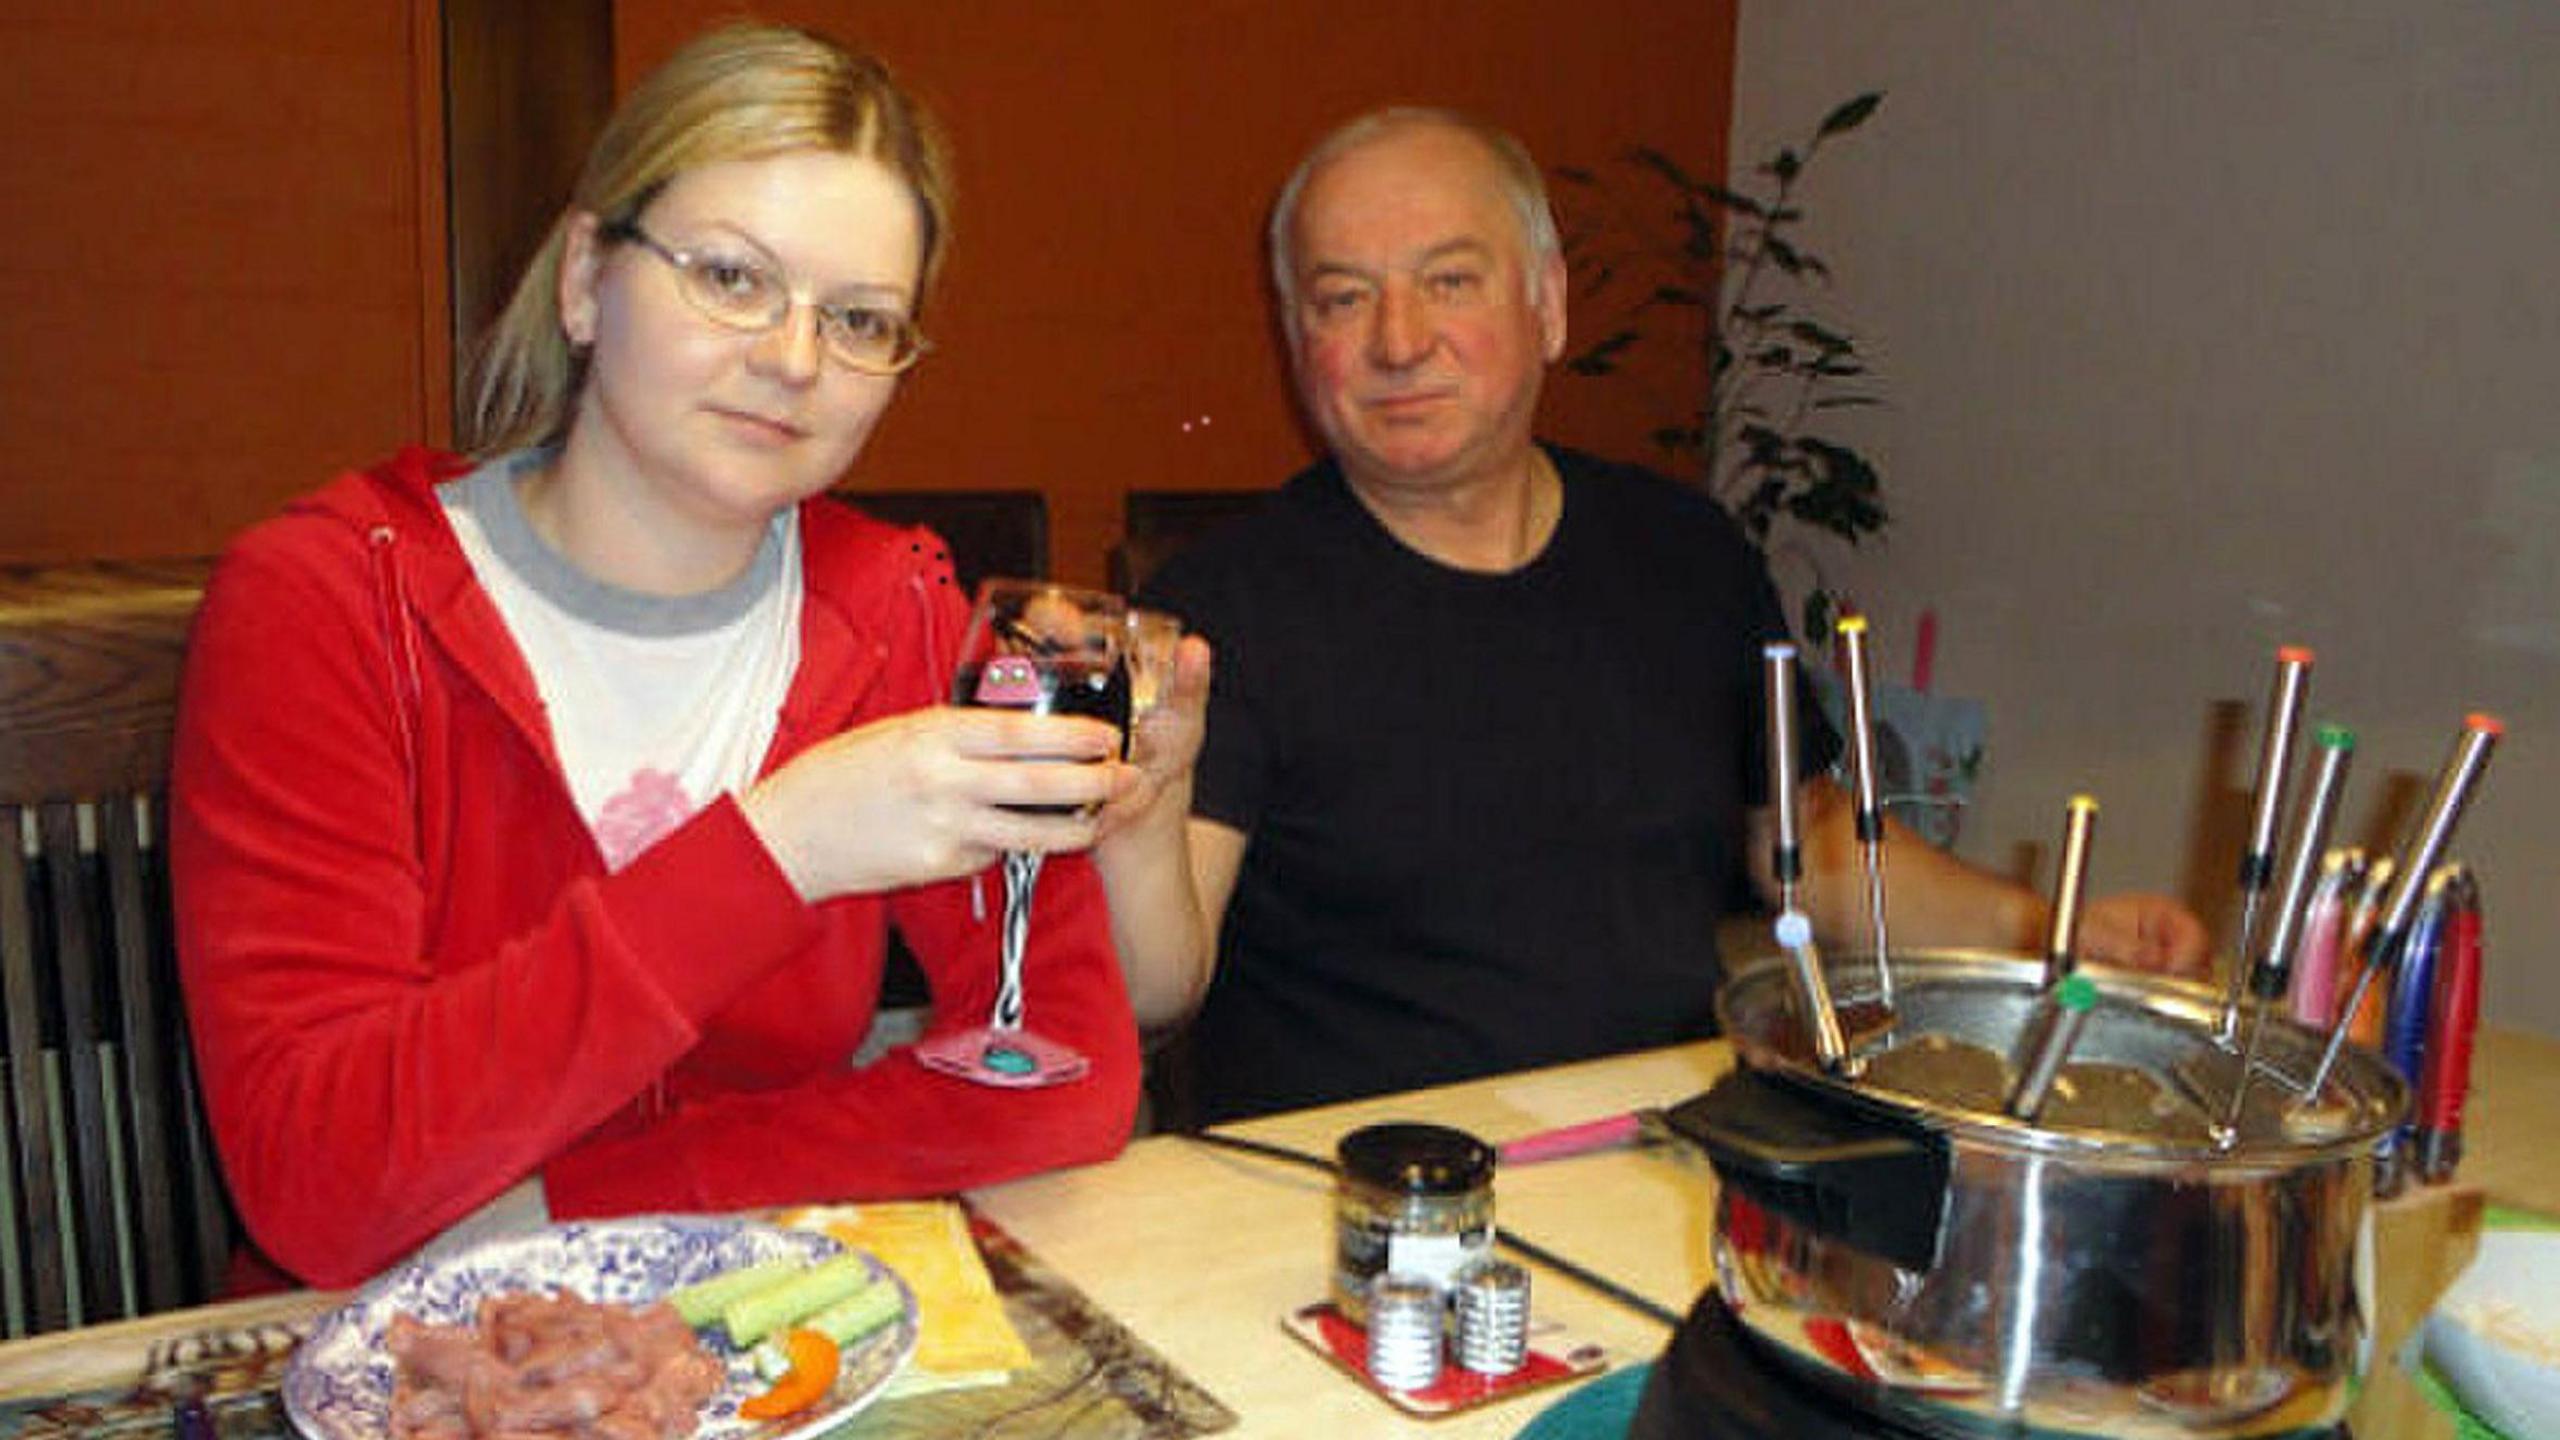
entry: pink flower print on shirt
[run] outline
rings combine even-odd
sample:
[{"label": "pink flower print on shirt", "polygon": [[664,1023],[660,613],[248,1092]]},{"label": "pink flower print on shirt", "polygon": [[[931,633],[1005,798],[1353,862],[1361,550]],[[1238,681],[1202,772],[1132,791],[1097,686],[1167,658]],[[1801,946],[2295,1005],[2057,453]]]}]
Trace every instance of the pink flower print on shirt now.
[{"label": "pink flower print on shirt", "polygon": [[691,816],[696,807],[675,778],[657,769],[645,767],[634,772],[627,787],[602,805],[594,825],[595,838],[609,870],[617,871]]}]

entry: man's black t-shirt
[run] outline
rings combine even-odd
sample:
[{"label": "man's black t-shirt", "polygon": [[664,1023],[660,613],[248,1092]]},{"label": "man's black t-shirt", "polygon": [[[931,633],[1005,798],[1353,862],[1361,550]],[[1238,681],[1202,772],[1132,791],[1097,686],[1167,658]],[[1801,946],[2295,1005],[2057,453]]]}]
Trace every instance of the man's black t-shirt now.
[{"label": "man's black t-shirt", "polygon": [[[1406,548],[1374,521],[1330,462],[1298,475],[1261,510],[1210,535],[1166,565],[1144,596],[1211,640],[1218,658],[1193,810],[1250,837],[1223,932],[1218,972],[1193,1031],[1199,1118],[1211,1121],[1659,1044],[1710,1033],[1719,968],[1713,930],[1740,868],[1743,809],[1766,800],[1761,645],[1786,631],[1759,554],[1712,499],[1649,472],[1550,449],[1565,488],[1562,516],[1544,552],[1520,570],[1496,576],[1451,569]],[[1802,726],[1807,771],[1827,765],[1837,741],[1808,704]]]}]

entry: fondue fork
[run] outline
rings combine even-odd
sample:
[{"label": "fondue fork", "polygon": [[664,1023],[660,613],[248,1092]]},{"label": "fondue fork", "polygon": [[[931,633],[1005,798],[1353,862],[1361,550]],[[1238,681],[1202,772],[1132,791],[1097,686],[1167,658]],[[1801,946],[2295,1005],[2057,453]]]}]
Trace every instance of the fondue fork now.
[{"label": "fondue fork", "polygon": [[[2339,953],[2342,964],[2354,964],[2353,958],[2363,955],[2365,943],[2377,929],[2392,888],[2397,861],[2386,855],[2375,856],[2363,873],[2361,884],[2352,890],[2340,933]],[[2349,1040],[2377,1049],[2380,1043],[2379,994],[2365,991],[2361,1003],[2351,1003],[2347,992],[2355,977],[2351,971],[2336,975],[2334,1000],[2348,1027]]]},{"label": "fondue fork", "polygon": [[2246,956],[2249,992],[2254,999],[2246,1043],[2217,1138],[2226,1144],[2235,1138],[2245,1096],[2255,1070],[2268,1010],[2283,1003],[2307,914],[2317,861],[2324,853],[2354,751],[2355,734],[2344,726],[2324,725],[2314,735],[2319,768],[2297,816],[2267,945],[2254,956]]},{"label": "fondue fork", "polygon": [[2217,1037],[2227,1046],[2236,1039],[2239,1015],[2247,983],[2261,907],[2273,873],[2282,803],[2290,778],[2292,752],[2313,652],[2306,648],[2289,646],[2277,650],[2277,665],[2260,744],[2258,769],[2252,793],[2252,820],[2247,847],[2240,860],[2238,880],[2242,906],[2237,945],[2232,953]]},{"label": "fondue fork", "polygon": [[2482,921],[2476,877],[2466,868],[2455,882],[2437,977],[2429,1003],[2428,1035],[2419,1100],[2415,1165],[2423,1179],[2432,1184],[2450,1179],[2462,1150],[2462,1114],[2467,1098],[2471,1057],[2478,1018],[2482,956]]},{"label": "fondue fork", "polygon": [[2369,865],[2363,849],[2351,845],[2332,848],[2322,858],[2320,874],[2309,901],[2287,1002],[2294,1020],[2312,1028],[2325,1028],[2334,1015],[2338,998],[2340,951],[2348,916]]},{"label": "fondue fork", "polygon": [[2075,795],[2068,800],[2064,844],[2057,872],[2055,897],[2052,903],[2045,958],[2044,983],[2048,990],[2077,968],[2076,935],[2097,802],[2088,795]]},{"label": "fondue fork", "polygon": [[2045,992],[2046,1021],[2019,1071],[2019,1076],[2004,1106],[2010,1117],[2035,1124],[2097,1000],[2097,987],[2088,977],[2076,974],[2065,975]]},{"label": "fondue fork", "polygon": [[2415,840],[2396,868],[2393,888],[2380,920],[2366,938],[2356,984],[2332,1027],[2319,1063],[2296,1097],[2296,1105],[2307,1103],[2323,1089],[2346,1039],[2352,1019],[2379,970],[2405,941],[2425,877],[2439,862],[2504,726],[2492,716],[2476,713],[2466,717],[2464,728],[2440,773],[2437,786]]},{"label": "fondue fork", "polygon": [[1780,641],[1763,647],[1769,744],[1769,786],[1777,820],[1772,869],[1779,889],[1780,911],[1774,937],[1793,967],[1797,998],[1817,1061],[1827,1071],[1836,1073],[1843,1067],[1846,1045],[1821,958],[1813,943],[1810,923],[1798,906],[1798,886],[1803,869],[1795,790],[1797,759],[1794,688],[1796,647]]},{"label": "fondue fork", "polygon": [[1770,799],[1776,815],[1776,836],[1771,860],[1781,911],[1797,910],[1797,889],[1803,872],[1796,790],[1798,755],[1796,732],[1795,689],[1796,646],[1776,641],[1763,646]]},{"label": "fondue fork", "polygon": [[1887,936],[1883,847],[1884,831],[1879,792],[1866,641],[1868,625],[1863,614],[1842,616],[1835,626],[1845,654],[1851,728],[1850,744],[1856,800],[1855,825],[1863,862],[1878,991],[1885,1013],[1885,1039],[1890,1039],[1895,1022],[1896,1003]]},{"label": "fondue fork", "polygon": [[[2453,885],[2465,868],[2458,862],[2446,862],[2430,874],[2393,977],[2383,1023],[2383,1055],[2416,1097],[2422,1080],[2429,1001],[2447,928]],[[2399,1193],[2411,1176],[2416,1140],[2417,1117],[2413,1109],[2396,1128],[2383,1136],[2376,1146],[2375,1191],[2385,1199]]]},{"label": "fondue fork", "polygon": [[1808,917],[1800,910],[1787,909],[1776,918],[1774,937],[1791,964],[1798,999],[1815,1056],[1824,1071],[1837,1074],[1845,1069],[1847,1048]]}]

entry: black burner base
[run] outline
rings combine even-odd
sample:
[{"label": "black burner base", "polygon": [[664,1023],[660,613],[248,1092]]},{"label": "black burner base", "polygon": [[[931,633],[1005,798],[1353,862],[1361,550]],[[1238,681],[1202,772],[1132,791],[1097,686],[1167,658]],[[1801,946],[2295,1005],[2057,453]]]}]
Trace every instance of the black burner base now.
[{"label": "black burner base", "polygon": [[[1790,1373],[1760,1351],[1759,1344],[1712,1288],[1701,1297],[1647,1377],[1627,1440],[1933,1440],[1927,1432],[1889,1421]],[[2346,1426],[2330,1432],[2329,1440],[2352,1440]]]}]

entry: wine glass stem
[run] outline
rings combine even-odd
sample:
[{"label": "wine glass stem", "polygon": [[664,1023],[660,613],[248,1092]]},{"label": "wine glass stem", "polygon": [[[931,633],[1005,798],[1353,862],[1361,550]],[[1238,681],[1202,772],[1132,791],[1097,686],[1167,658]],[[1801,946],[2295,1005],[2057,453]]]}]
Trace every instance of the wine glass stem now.
[{"label": "wine glass stem", "polygon": [[1044,858],[1040,853],[1008,852],[1003,859],[1005,890],[1003,921],[1000,937],[1000,982],[989,1028],[1008,1031],[1020,1028],[1025,1012],[1023,966],[1033,893]]}]

